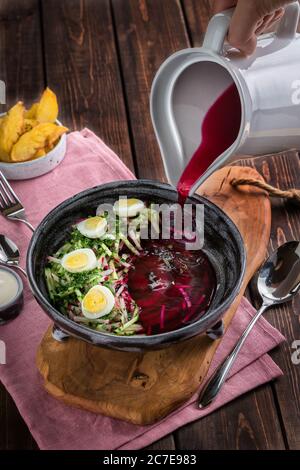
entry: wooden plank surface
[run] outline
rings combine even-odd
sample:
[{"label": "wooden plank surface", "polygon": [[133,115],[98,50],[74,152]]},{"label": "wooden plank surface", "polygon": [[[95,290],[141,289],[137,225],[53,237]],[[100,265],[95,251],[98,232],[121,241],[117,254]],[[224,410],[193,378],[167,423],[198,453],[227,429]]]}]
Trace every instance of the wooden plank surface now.
[{"label": "wooden plank surface", "polygon": [[[6,84],[7,105],[11,106],[19,99],[29,102],[41,92],[45,85],[43,66],[41,40],[41,33],[38,0],[27,0],[23,2],[16,0],[0,0],[0,77]],[[0,449],[31,448],[36,446],[27,428],[11,398],[0,382]],[[0,105],[1,112],[6,111],[6,105]]]},{"label": "wooden plank surface", "polygon": [[[39,15],[38,0],[28,0],[21,2],[18,0],[1,0],[0,5],[0,68],[1,80],[5,81],[6,87],[7,103],[10,107],[19,99],[30,103],[32,99],[39,95],[43,89],[45,84],[43,66],[40,19]],[[0,105],[1,112],[6,110],[6,105]]]},{"label": "wooden plank surface", "polygon": [[[56,90],[62,105],[62,120],[75,130],[87,125],[113,147],[130,168],[138,168],[138,176],[163,180],[164,173],[149,114],[148,99],[152,79],[161,62],[174,51],[188,46],[201,44],[209,15],[208,0],[63,0],[2,0],[0,4],[0,61],[1,79],[6,81],[8,101],[11,105],[18,97],[29,101],[39,94],[46,82]],[[285,376],[274,384],[262,388],[239,399],[200,421],[183,428],[149,447],[153,449],[196,448],[281,448],[285,445],[291,448],[300,448],[300,431],[299,366],[293,366],[290,359],[292,341],[299,338],[299,299],[292,305],[269,312],[266,317],[287,336],[287,344],[273,353],[273,357],[285,372]],[[0,449],[35,447],[34,442],[7,392],[0,385]],[[299,237],[299,210],[275,202],[270,250],[285,240]],[[265,164],[261,161],[251,162],[273,183],[287,188],[291,183],[300,187],[298,162],[295,156]],[[257,301],[257,296],[252,288],[253,301]],[[43,6],[40,13],[39,3]]]},{"label": "wooden plank surface", "polygon": [[61,111],[60,115],[62,122],[74,130],[83,129],[86,125],[90,128],[109,145],[133,171],[134,167],[128,131],[126,113],[119,67],[109,0],[71,0],[42,0],[42,11],[44,38],[44,48],[47,83],[57,93]]},{"label": "wooden plank surface", "polygon": [[233,402],[228,404],[216,412],[199,421],[188,425],[175,432],[175,441],[178,449],[185,450],[218,450],[222,449],[229,450],[261,450],[284,449],[284,442],[281,431],[279,422],[270,387],[263,386],[254,392],[250,392]]},{"label": "wooden plank surface", "polygon": [[209,19],[211,11],[210,4],[209,0],[204,0],[200,1],[196,0],[182,0],[182,5],[186,20],[187,26],[189,33],[191,43],[194,47],[198,47],[202,45],[203,40]]},{"label": "wooden plank surface", "polygon": [[189,45],[188,37],[185,27],[183,15],[179,0],[112,0],[113,9],[120,53],[125,91],[136,158],[138,162],[138,177],[143,178],[150,178],[160,180],[165,179],[162,161],[152,126],[149,109],[149,97],[152,81],[157,70],[163,61],[172,53]]},{"label": "wooden plank surface", "polygon": [[[287,341],[280,349],[274,352],[273,357],[275,361],[284,372],[284,376],[274,384],[274,390],[275,398],[278,403],[281,417],[283,421],[287,444],[290,449],[300,449],[300,398],[299,394],[300,384],[300,366],[292,363],[291,356],[293,352],[292,345],[293,341],[300,339],[299,319],[300,305],[300,296],[296,296],[291,303],[271,309],[265,315],[268,320],[285,335]],[[255,165],[269,183],[282,189],[287,189],[293,187],[300,188],[300,168],[298,155],[294,152],[288,152],[279,158],[277,157],[258,159]],[[280,199],[273,202],[273,213],[269,253],[286,241],[299,239],[300,229],[300,208],[286,203]],[[254,304],[259,305],[260,301],[257,292],[255,282],[251,286],[252,299]]]},{"label": "wooden plank surface", "polygon": [[154,442],[154,443],[147,447],[147,450],[159,451],[164,450],[175,450],[176,448],[176,446],[173,433],[172,435],[171,433],[170,435],[166,436],[158,441]]}]

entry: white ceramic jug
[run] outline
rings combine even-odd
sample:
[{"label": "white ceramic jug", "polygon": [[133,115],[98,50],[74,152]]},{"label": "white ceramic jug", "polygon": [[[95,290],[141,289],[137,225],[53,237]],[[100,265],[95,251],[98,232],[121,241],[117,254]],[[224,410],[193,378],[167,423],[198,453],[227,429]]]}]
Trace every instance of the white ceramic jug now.
[{"label": "white ceramic jug", "polygon": [[224,45],[233,11],[232,9],[216,15],[210,20],[202,48],[185,49],[170,56],[159,69],[153,82],[150,101],[152,120],[163,158],[167,176],[171,184],[176,185],[189,160],[200,144],[202,122],[207,112],[220,95],[233,83],[237,86],[241,103],[241,123],[238,136],[234,143],[221,155],[214,162],[191,189],[190,194],[216,169],[242,155],[255,155],[273,153],[292,148],[300,149],[300,35],[296,33],[300,9],[297,1],[288,5],[277,32],[259,37],[256,52],[250,57],[243,56],[237,50]]}]

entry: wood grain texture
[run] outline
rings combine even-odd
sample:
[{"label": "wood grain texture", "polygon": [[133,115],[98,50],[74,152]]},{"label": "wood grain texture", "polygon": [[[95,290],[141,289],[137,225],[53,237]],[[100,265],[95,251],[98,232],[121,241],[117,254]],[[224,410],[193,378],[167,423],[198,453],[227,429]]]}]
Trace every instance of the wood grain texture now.
[{"label": "wood grain texture", "polygon": [[[46,390],[54,396],[70,405],[75,405],[96,412],[138,424],[150,424],[164,417],[191,397],[205,377],[214,354],[221,340],[212,341],[205,335],[180,343],[159,351],[150,351],[143,354],[114,351],[98,348],[73,338],[64,343],[59,343],[53,340],[50,328],[43,339],[37,355],[37,365],[43,377]],[[251,168],[227,167],[218,171],[204,183],[199,192],[214,202],[226,212],[236,223],[243,237],[247,254],[247,268],[242,287],[234,302],[224,317],[225,329],[229,325],[249,281],[264,259],[269,239],[271,218],[270,203],[264,192],[256,188],[243,187],[240,192],[230,185],[232,178],[245,177],[261,178],[259,174]]]},{"label": "wood grain texture", "polygon": [[127,120],[116,48],[109,0],[60,0],[44,0],[42,4],[44,32],[46,75],[48,84],[57,93],[60,106],[60,120],[73,130],[81,129],[87,126],[97,133],[120,157],[129,168],[134,170],[127,124]]},{"label": "wood grain texture", "polygon": [[279,421],[270,385],[258,388],[255,392],[250,392],[213,413],[194,423],[184,426],[175,432],[176,449],[187,450],[266,450],[283,449],[285,448]]},{"label": "wood grain texture", "polygon": [[7,410],[5,422],[6,426],[4,427],[5,437],[5,447],[0,447],[0,449],[12,450],[21,449],[27,449],[34,450],[38,448],[36,443],[31,434],[26,424],[23,420],[17,409],[13,400],[7,392],[4,401]]},{"label": "wood grain texture", "polygon": [[[38,0],[26,0],[24,3],[17,0],[1,0],[0,5],[0,61],[1,79],[6,83],[6,95],[8,108],[18,100],[23,100],[27,103],[31,103],[40,93],[45,86],[43,67],[41,41],[41,32],[39,16]],[[6,110],[4,104],[1,112]]]},{"label": "wood grain texture", "polygon": [[198,47],[202,45],[202,44],[207,26],[211,13],[210,3],[209,0],[181,0],[182,5],[185,16],[186,17],[187,27],[190,37],[191,42],[194,47]]},{"label": "wood grain texture", "polygon": [[[291,358],[293,351],[292,345],[295,340],[300,340],[300,296],[296,296],[291,303],[271,309],[266,313],[266,318],[285,335],[287,341],[279,350],[275,351],[272,355],[276,363],[282,368],[284,375],[274,386],[275,397],[279,408],[279,413],[282,419],[288,447],[292,449],[300,449],[300,365],[293,365]],[[282,189],[287,189],[293,187],[300,188],[300,172],[299,157],[296,152],[287,152],[279,156],[264,158],[244,163],[254,165],[264,176],[267,182]],[[270,253],[287,240],[299,240],[300,228],[300,208],[280,200],[272,200],[272,216],[271,237],[268,252]],[[255,280],[251,284],[251,291],[254,304],[258,305],[260,301],[256,289]]]},{"label": "wood grain texture", "polygon": [[174,439],[173,434],[169,434],[169,435],[155,442],[149,446],[148,445],[147,450],[159,451],[162,450],[174,450],[176,449],[176,445]]},{"label": "wood grain texture", "polygon": [[[188,34],[185,28],[179,0],[149,0],[151,18],[137,21],[140,0],[114,0],[114,16],[117,21],[112,31],[109,11],[103,14],[103,5],[109,2],[89,0],[83,1],[69,0],[69,4],[76,6],[73,14],[63,7],[65,2],[41,0],[43,6],[42,25],[39,24],[38,0],[0,0],[0,51],[1,79],[6,80],[9,105],[20,97],[29,102],[39,94],[45,83],[43,72],[40,31],[41,25],[45,30],[44,45],[48,52],[46,62],[50,85],[60,92],[60,97],[63,101],[63,114],[71,128],[80,128],[81,123],[92,128],[120,153],[123,160],[131,162],[130,144],[127,133],[127,124],[131,130],[132,144],[141,176],[163,179],[163,168],[150,121],[147,94],[156,69],[169,53],[189,45],[188,35],[193,45],[200,45],[208,19],[207,0],[180,0],[184,10]],[[279,415],[287,446],[299,449],[299,411],[300,407],[299,388],[299,366],[292,366],[290,359],[292,340],[300,339],[299,316],[299,305],[297,300],[293,305],[287,305],[283,312],[285,317],[278,316],[276,311],[267,314],[268,320],[274,323],[288,338],[287,346],[277,351],[273,357],[290,377],[285,375],[275,386],[266,386],[258,393],[250,393],[188,427],[189,432],[185,433],[185,427],[175,433],[175,442],[172,435],[152,445],[162,449],[173,448],[174,444],[180,448],[248,448],[281,448],[282,440],[276,436]],[[102,47],[106,50],[106,43],[110,48],[110,58],[118,68],[115,52],[121,46],[122,65],[125,71],[121,71],[126,89],[126,96],[119,95],[120,85],[116,86],[116,99],[123,109],[126,98],[128,115],[117,110],[118,117],[108,122],[104,117],[108,111],[99,112],[100,102],[102,108],[110,106],[111,91],[105,98],[107,75],[111,81],[111,65],[106,76],[105,67],[100,71],[101,76],[95,99],[89,99],[89,109],[85,109],[85,97],[80,90],[91,87],[90,69],[95,57],[102,57]],[[0,384],[0,449],[28,449],[32,447],[32,439],[12,400]],[[286,161],[283,166],[278,159],[268,158],[268,165],[262,164],[266,159],[256,159],[247,163],[265,173],[265,177],[280,187],[300,186],[297,155],[283,157]],[[278,202],[274,203],[270,249],[281,240],[299,237],[299,210]],[[82,20],[89,29],[93,22],[86,19],[86,12],[94,16],[94,8],[99,8],[102,16],[94,27],[93,37],[103,36],[103,42],[91,40],[90,50],[86,59],[83,45],[78,44],[76,33]],[[243,420],[237,419],[240,412],[251,425],[245,433]],[[249,428],[256,444],[252,444],[252,436],[247,437]],[[271,387],[274,391],[275,404],[270,393]],[[55,71],[57,54],[59,71]],[[118,41],[113,37],[118,29]],[[157,36],[159,40],[156,50],[155,45]],[[72,67],[76,71],[72,79]],[[52,49],[49,53],[49,38]],[[117,107],[113,99],[112,108]],[[275,423],[273,415],[278,415]]]},{"label": "wood grain texture", "polygon": [[166,179],[160,153],[152,125],[149,110],[149,96],[153,78],[162,62],[172,53],[183,48],[188,47],[189,43],[181,8],[178,0],[112,0],[114,16],[122,66],[122,70],[132,135],[134,142],[134,149],[138,165],[138,177],[143,178],[150,178],[162,181]]}]

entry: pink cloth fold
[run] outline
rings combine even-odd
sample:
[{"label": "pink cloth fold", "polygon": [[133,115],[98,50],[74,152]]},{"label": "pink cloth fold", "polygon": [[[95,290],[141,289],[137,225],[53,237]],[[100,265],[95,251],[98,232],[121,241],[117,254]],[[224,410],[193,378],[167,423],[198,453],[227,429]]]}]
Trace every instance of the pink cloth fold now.
[{"label": "pink cloth fold", "polygon": [[[202,411],[198,410],[195,404],[196,396],[179,409],[155,425],[147,426],[138,426],[64,405],[48,395],[44,388],[35,364],[35,355],[42,337],[50,322],[33,298],[25,281],[25,306],[21,315],[14,321],[0,327],[0,339],[6,343],[7,359],[5,365],[0,365],[0,379],[13,398],[20,412],[41,449],[139,449],[162,437],[187,423],[202,417],[244,393],[281,375],[281,371],[266,353],[283,341],[284,337],[263,318],[255,326],[241,352],[229,378],[216,401],[212,406]],[[63,163],[52,172],[39,178],[18,182],[12,184],[25,206],[29,220],[35,225],[55,206],[72,195],[87,188],[118,179],[134,179],[133,175],[107,146],[89,130],[85,129],[80,132],[73,132],[68,137],[67,153]],[[230,350],[253,315],[255,311],[246,299],[243,299],[235,316],[216,353],[209,373],[211,373]],[[8,221],[0,217],[1,232],[13,239],[19,245],[22,255],[21,263],[24,267],[26,251],[31,234],[25,226]]]}]

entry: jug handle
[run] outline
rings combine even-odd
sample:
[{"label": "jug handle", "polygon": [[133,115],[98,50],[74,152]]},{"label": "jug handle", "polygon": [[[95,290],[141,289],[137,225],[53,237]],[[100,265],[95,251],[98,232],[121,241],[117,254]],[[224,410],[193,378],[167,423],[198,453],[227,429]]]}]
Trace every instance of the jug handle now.
[{"label": "jug handle", "polygon": [[282,38],[284,39],[289,38],[293,39],[296,35],[299,18],[300,10],[300,6],[298,1],[286,5],[285,9],[285,13],[279,24],[276,34],[277,38]]},{"label": "jug handle", "polygon": [[[229,28],[230,22],[234,12],[235,8],[231,8],[213,16],[209,22],[203,43],[203,47],[218,54],[222,54],[224,44]],[[279,25],[276,35],[279,38],[294,38],[296,34],[298,24],[300,9],[299,3],[297,1],[289,4],[285,7],[285,13]]]},{"label": "jug handle", "polygon": [[203,47],[218,54],[222,54],[225,39],[229,30],[229,27],[235,8],[230,8],[213,16],[209,22],[203,43]]}]

